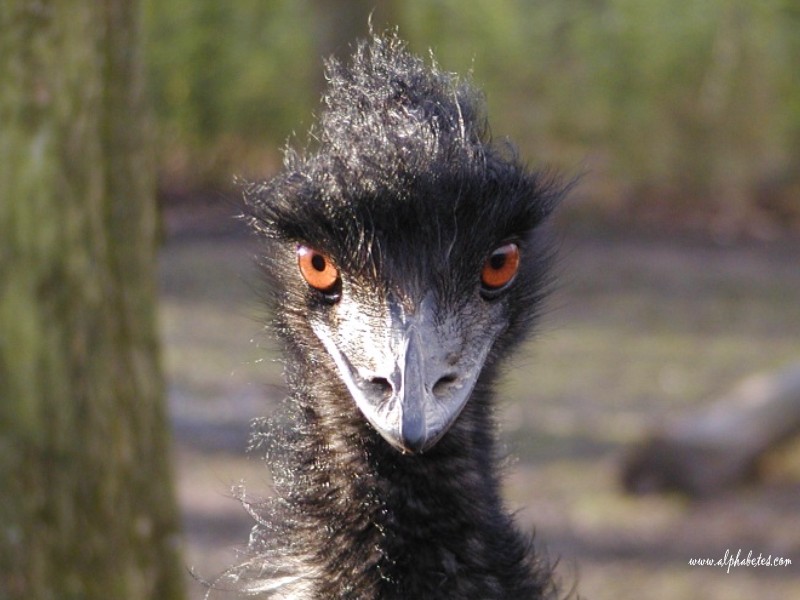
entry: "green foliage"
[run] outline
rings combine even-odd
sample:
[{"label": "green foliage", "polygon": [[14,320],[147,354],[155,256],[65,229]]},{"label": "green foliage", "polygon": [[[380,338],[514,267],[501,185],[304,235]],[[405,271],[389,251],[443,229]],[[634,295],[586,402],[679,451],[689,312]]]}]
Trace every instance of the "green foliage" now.
[{"label": "green foliage", "polygon": [[309,11],[308,2],[292,0],[241,0],[235,3],[222,3],[211,0],[172,0],[168,2],[146,1],[147,55],[150,94],[158,116],[165,163],[178,163],[177,169],[188,169],[190,173],[178,173],[190,177],[190,183],[214,183],[215,179],[230,179],[234,165],[226,158],[247,160],[240,155],[258,147],[271,150],[291,133],[291,128],[309,120],[314,72],[322,67],[313,60],[312,41],[309,29],[300,26]]},{"label": "green foliage", "polygon": [[175,130],[207,142],[226,134],[233,134],[248,139],[285,134],[287,125],[307,118],[308,90],[312,75],[310,71],[312,41],[297,24],[309,10],[304,2],[277,0],[242,0],[234,4],[192,0],[174,0],[170,2],[151,2],[148,7],[150,76],[155,102],[165,123]]},{"label": "green foliage", "polygon": [[[791,0],[708,0],[700,3],[693,0],[480,0],[468,3],[453,0],[382,2],[378,14],[391,14],[415,51],[425,53],[431,47],[441,66],[460,73],[469,72],[486,93],[495,134],[511,135],[529,158],[572,171],[589,170],[596,184],[586,194],[603,205],[626,209],[665,202],[685,213],[695,211],[747,218],[763,185],[774,180],[797,186],[800,147],[800,12]],[[327,3],[247,0],[226,5],[209,1],[174,0],[150,5],[150,58],[154,99],[163,124],[184,144],[218,145],[232,136],[265,149],[279,146],[293,128],[306,129],[314,109],[320,63],[316,32]],[[800,205],[793,214],[800,221]]]}]

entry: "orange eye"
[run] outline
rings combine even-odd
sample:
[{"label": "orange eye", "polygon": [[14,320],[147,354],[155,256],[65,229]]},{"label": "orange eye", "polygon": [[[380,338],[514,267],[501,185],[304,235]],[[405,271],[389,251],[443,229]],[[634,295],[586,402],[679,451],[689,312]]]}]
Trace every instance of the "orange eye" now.
[{"label": "orange eye", "polygon": [[492,291],[497,290],[509,284],[514,278],[518,271],[520,259],[518,246],[514,243],[508,243],[499,247],[488,257],[483,266],[481,273],[481,281],[485,289]]},{"label": "orange eye", "polygon": [[298,264],[301,273],[306,282],[313,288],[322,292],[330,292],[340,277],[338,270],[327,256],[311,248],[304,246],[299,246],[297,250]]}]

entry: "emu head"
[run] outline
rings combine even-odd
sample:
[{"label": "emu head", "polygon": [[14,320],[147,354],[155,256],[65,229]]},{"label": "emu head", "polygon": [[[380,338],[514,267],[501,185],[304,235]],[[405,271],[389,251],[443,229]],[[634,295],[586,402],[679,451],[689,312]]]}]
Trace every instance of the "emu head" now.
[{"label": "emu head", "polygon": [[314,151],[302,155],[288,151],[283,171],[270,181],[248,185],[245,193],[253,226],[268,241],[262,262],[270,282],[272,307],[277,330],[306,371],[289,379],[320,378],[340,383],[364,417],[386,441],[401,452],[424,452],[443,437],[462,411],[481,375],[527,330],[543,292],[548,253],[540,227],[562,193],[557,185],[525,170],[509,147],[497,148],[488,139],[479,96],[473,89],[411,55],[396,38],[378,38],[359,46],[350,66],[328,63],[328,87]]}]

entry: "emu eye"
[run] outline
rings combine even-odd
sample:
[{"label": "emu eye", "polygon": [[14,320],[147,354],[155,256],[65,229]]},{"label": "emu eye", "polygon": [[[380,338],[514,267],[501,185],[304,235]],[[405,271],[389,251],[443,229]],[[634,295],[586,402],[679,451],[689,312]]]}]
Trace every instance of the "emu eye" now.
[{"label": "emu eye", "polygon": [[512,243],[506,243],[493,251],[486,260],[482,268],[481,275],[481,282],[485,290],[490,292],[497,291],[511,283],[518,271],[520,259],[518,244]]},{"label": "emu eye", "polygon": [[297,250],[298,264],[300,272],[307,283],[313,288],[321,292],[330,292],[334,287],[339,279],[339,272],[332,262],[329,257],[311,248],[300,245]]}]

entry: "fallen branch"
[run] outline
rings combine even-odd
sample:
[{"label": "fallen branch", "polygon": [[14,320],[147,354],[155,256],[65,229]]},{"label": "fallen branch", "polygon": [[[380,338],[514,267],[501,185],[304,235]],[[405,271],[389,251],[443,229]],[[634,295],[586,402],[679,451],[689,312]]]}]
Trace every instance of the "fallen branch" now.
[{"label": "fallen branch", "polygon": [[745,380],[730,392],[702,410],[682,418],[651,433],[647,439],[631,448],[624,457],[621,476],[624,488],[630,493],[641,494],[668,491],[679,491],[694,496],[704,496],[723,489],[733,487],[754,478],[760,461],[766,454],[800,432],[800,363],[777,372],[753,376]]}]

